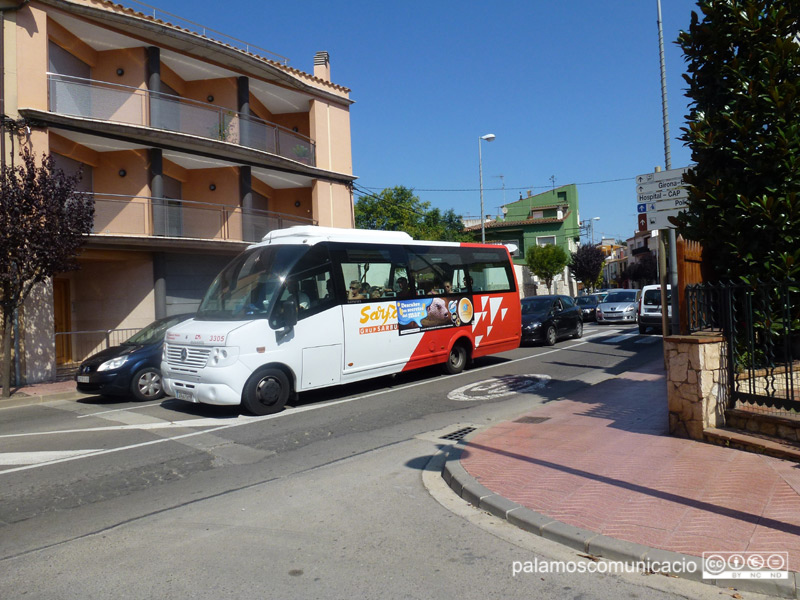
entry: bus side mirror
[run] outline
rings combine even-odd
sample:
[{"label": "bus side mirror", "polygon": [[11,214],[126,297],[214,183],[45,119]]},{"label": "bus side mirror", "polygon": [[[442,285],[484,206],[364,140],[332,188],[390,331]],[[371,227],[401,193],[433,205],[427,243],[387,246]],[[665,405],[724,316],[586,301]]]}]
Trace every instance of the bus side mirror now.
[{"label": "bus side mirror", "polygon": [[282,327],[276,333],[276,341],[279,342],[285,337],[291,333],[298,320],[298,311],[297,304],[293,298],[280,303],[279,317],[275,321],[273,328]]},{"label": "bus side mirror", "polygon": [[291,329],[297,324],[298,318],[298,309],[297,304],[294,299],[290,299],[283,302],[281,306],[282,306],[283,325],[284,329]]}]

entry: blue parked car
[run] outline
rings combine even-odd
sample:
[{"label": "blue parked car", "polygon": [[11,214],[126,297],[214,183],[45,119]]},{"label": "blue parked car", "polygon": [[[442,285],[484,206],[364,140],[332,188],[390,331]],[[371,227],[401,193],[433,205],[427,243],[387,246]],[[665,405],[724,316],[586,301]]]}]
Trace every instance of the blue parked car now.
[{"label": "blue parked car", "polygon": [[113,396],[131,396],[140,401],[160,399],[164,394],[160,369],[164,336],[167,329],[194,316],[193,314],[182,314],[156,320],[118,346],[111,347],[91,356],[82,362],[76,376],[77,390],[83,393]]}]

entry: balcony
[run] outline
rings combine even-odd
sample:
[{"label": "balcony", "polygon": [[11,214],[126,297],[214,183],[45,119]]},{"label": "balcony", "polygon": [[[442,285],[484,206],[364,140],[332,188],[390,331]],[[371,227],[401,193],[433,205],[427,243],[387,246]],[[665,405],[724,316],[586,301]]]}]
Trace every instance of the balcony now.
[{"label": "balcony", "polygon": [[247,242],[258,242],[270,231],[297,225],[317,225],[316,221],[298,216],[233,206],[196,202],[186,200],[140,196],[128,196],[94,193],[95,211],[93,234],[100,235],[146,237],[159,237]]},{"label": "balcony", "polygon": [[647,246],[640,246],[642,247],[635,248],[631,250],[631,256],[637,256],[648,253],[650,252],[650,248]]},{"label": "balcony", "polygon": [[76,77],[48,73],[49,91],[49,109],[52,113],[147,127],[229,143],[274,154],[312,167],[316,167],[314,142],[308,138],[278,125],[228,109],[163,93]]}]

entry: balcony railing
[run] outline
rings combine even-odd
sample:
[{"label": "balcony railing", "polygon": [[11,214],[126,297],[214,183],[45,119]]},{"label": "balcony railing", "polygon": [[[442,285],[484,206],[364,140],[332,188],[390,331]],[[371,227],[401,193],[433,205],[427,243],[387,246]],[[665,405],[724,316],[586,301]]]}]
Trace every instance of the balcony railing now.
[{"label": "balcony railing", "polygon": [[55,113],[120,123],[143,126],[231,143],[267,152],[311,166],[315,166],[315,144],[311,139],[275,124],[225,108],[180,97],[133,87],[63,75],[48,73],[50,111]]},{"label": "balcony railing", "polygon": [[209,240],[227,240],[249,242],[259,242],[267,232],[296,225],[317,225],[315,220],[292,215],[262,210],[176,199],[94,193],[95,211],[93,234],[102,235],[115,235],[187,238]]}]

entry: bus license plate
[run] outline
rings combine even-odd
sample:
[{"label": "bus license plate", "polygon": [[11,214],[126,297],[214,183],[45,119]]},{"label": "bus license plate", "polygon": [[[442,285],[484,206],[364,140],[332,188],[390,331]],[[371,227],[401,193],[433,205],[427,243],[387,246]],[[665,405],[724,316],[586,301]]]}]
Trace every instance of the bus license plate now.
[{"label": "bus license plate", "polygon": [[194,402],[194,397],[192,392],[178,390],[177,392],[176,390],[176,396],[178,399],[187,401]]}]

